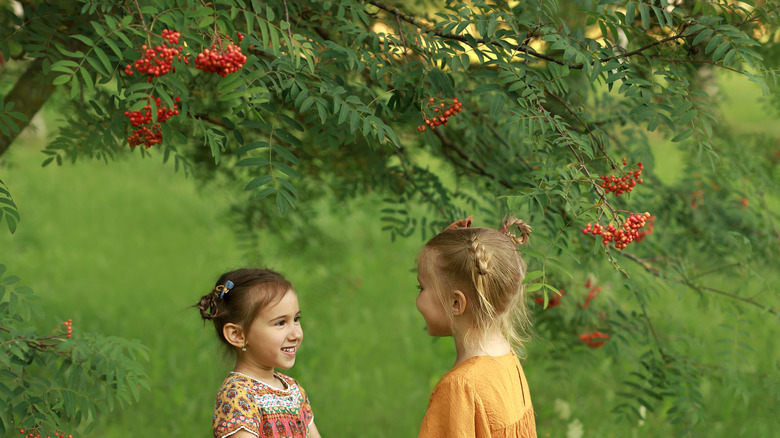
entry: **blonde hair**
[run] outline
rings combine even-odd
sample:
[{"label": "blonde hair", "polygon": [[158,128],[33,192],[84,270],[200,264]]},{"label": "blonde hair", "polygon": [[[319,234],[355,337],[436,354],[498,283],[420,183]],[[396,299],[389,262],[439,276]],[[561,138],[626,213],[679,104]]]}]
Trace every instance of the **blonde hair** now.
[{"label": "blonde hair", "polygon": [[[530,338],[531,330],[530,312],[527,306],[523,281],[526,274],[526,264],[516,247],[528,241],[531,227],[521,220],[511,217],[504,220],[500,229],[459,227],[445,230],[432,238],[424,245],[420,260],[433,274],[433,281],[438,283],[436,289],[442,294],[449,290],[457,289],[463,292],[471,306],[476,332],[483,333],[492,328],[498,328],[515,349],[522,349],[522,345]],[[520,233],[520,238],[510,232],[510,227],[516,226]],[[428,250],[436,254],[427,254]]]}]

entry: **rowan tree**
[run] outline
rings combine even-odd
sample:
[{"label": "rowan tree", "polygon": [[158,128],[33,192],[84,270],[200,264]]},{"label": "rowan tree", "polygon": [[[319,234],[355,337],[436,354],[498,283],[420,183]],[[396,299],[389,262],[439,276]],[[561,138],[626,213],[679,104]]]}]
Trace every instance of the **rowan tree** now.
[{"label": "rowan tree", "polygon": [[[523,250],[531,265],[527,289],[546,307],[560,302],[559,290],[605,262],[626,274],[622,300],[612,315],[588,320],[591,332],[577,333],[584,321],[540,316],[539,331],[571,348],[585,344],[638,365],[616,410],[628,419],[666,400],[675,400],[671,416],[690,426],[703,404],[696,388],[697,375],[706,365],[687,355],[676,333],[657,333],[652,304],[661,298],[648,292],[643,278],[655,278],[667,285],[729,303],[741,312],[764,312],[767,318],[777,318],[777,295],[719,289],[717,275],[747,275],[772,267],[778,254],[777,203],[779,154],[775,138],[742,135],[722,122],[718,72],[744,75],[775,97],[779,40],[777,1],[580,1],[446,2],[194,0],[72,1],[0,1],[3,13],[0,25],[3,84],[13,84],[0,101],[0,155],[45,103],[60,108],[64,123],[43,150],[43,165],[95,158],[107,161],[131,152],[175,163],[175,168],[209,184],[241,184],[247,194],[231,215],[247,236],[269,224],[303,227],[316,199],[342,201],[376,192],[385,200],[381,225],[394,236],[429,235],[453,220],[474,213],[495,219],[512,212],[534,226],[534,246]],[[655,144],[672,142],[681,159],[682,177],[668,182],[654,174],[660,159]],[[2,216],[13,233],[19,219],[9,180],[0,185]],[[725,363],[714,366],[721,372],[739,371],[745,364]],[[771,96],[766,111],[776,111],[780,104]]]}]

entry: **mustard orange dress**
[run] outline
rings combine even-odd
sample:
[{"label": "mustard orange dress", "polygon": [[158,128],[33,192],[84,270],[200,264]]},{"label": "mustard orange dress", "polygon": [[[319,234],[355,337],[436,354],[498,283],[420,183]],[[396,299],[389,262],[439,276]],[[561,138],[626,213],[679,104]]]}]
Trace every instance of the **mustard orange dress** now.
[{"label": "mustard orange dress", "polygon": [[521,365],[514,352],[504,356],[478,356],[470,358],[456,366],[445,374],[437,384],[432,392],[418,438],[537,438],[534,414],[527,382]]}]

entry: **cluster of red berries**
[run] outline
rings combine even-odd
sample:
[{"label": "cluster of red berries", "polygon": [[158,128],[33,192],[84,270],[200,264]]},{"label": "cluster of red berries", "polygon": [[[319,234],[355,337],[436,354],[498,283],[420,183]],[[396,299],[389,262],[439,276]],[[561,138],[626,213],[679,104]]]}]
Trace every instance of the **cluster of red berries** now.
[{"label": "cluster of red berries", "polygon": [[152,126],[143,126],[134,130],[131,136],[127,138],[130,147],[132,147],[143,144],[147,149],[154,145],[161,144],[162,142],[162,133],[160,129],[160,123]]},{"label": "cluster of red berries", "polygon": [[[30,431],[26,431],[20,428],[19,433],[23,435],[26,433],[26,438],[42,438],[42,435],[39,433]],[[46,438],[60,438],[73,438],[72,434],[65,435],[64,433],[59,432],[55,432],[52,434],[46,434]]]},{"label": "cluster of red berries", "polygon": [[591,348],[599,348],[606,343],[606,339],[610,339],[610,335],[599,331],[594,331],[590,333],[585,333],[581,334],[579,338],[581,342],[585,343],[587,345]]},{"label": "cluster of red berries", "polygon": [[152,109],[150,104],[145,105],[142,110],[134,111],[127,111],[124,113],[130,120],[132,126],[137,127],[128,139],[130,147],[142,144],[147,148],[162,142],[162,134],[160,130],[160,124],[166,121],[171,117],[179,114],[178,105],[180,101],[180,97],[176,95],[174,104],[172,109],[162,105],[162,101],[159,97],[155,99],[157,110],[156,114],[157,118],[157,124],[151,125],[153,119],[152,114]]},{"label": "cluster of red berries", "polygon": [[[202,50],[195,58],[195,67],[206,72],[218,74],[224,78],[227,74],[233,73],[242,68],[247,58],[241,51],[240,46],[233,44],[232,39],[228,38],[231,42],[223,48],[221,42],[212,44],[210,48]],[[239,44],[243,39],[243,35],[238,33]]]},{"label": "cluster of red berries", "polygon": [[[127,111],[123,114],[129,118],[132,125],[137,127],[138,126],[145,125],[151,123],[153,119],[151,109],[151,105],[147,103],[142,110],[130,112],[131,111]],[[176,96],[173,108],[171,109],[163,105],[161,100],[159,97],[154,100],[157,108],[157,122],[164,122],[174,115],[179,115],[178,104],[180,101],[180,97]]]},{"label": "cluster of red berries", "polygon": [[428,127],[432,130],[441,125],[446,125],[450,117],[455,115],[462,111],[463,104],[455,97],[441,101],[437,101],[432,97],[425,102],[428,108],[422,108],[422,112],[423,124],[418,126],[417,129],[420,132],[424,132]]},{"label": "cluster of red berries", "polygon": [[72,336],[72,319],[69,319],[63,323],[66,329],[66,334],[67,338],[71,338]]},{"label": "cluster of red berries", "polygon": [[601,235],[603,244],[606,245],[613,241],[616,249],[620,250],[626,248],[628,244],[634,241],[641,241],[646,235],[651,233],[652,229],[645,232],[640,231],[651,217],[650,213],[646,212],[643,214],[632,214],[625,220],[621,228],[616,228],[613,224],[609,224],[606,231],[603,226],[597,223],[593,225],[589,222],[584,230],[583,228],[583,234],[591,233],[594,235]]},{"label": "cluster of red berries", "polygon": [[164,29],[161,34],[162,38],[166,39],[171,45],[177,45],[179,39],[181,35],[179,32],[170,30],[168,29]]},{"label": "cluster of red berries", "polygon": [[[614,193],[616,197],[627,192],[631,192],[636,185],[642,183],[644,179],[640,178],[643,170],[643,163],[637,162],[638,170],[629,170],[624,176],[618,176],[612,175],[599,177],[602,181],[600,185],[607,193]],[[625,157],[622,157],[623,165],[626,166],[627,162]]]},{"label": "cluster of red berries", "polygon": [[[595,284],[589,291],[587,295],[583,304],[578,304],[578,307],[583,308],[588,308],[592,300],[598,297],[603,289],[599,286]],[[585,287],[587,288],[591,287],[591,281],[590,279],[586,282]]]},{"label": "cluster of red berries", "polygon": [[638,232],[635,241],[640,242],[648,235],[652,234],[653,232],[655,216],[650,215],[652,216],[646,217],[645,223],[647,228]]},{"label": "cluster of red berries", "polygon": [[124,70],[126,74],[133,75],[132,66],[140,73],[147,75],[147,81],[151,83],[153,78],[158,77],[171,71],[176,71],[172,64],[173,60],[183,60],[187,64],[189,59],[182,55],[183,46],[176,46],[181,33],[165,29],[163,29],[161,37],[174,47],[170,47],[164,42],[150,49],[147,45],[142,45],[141,48],[144,52],[143,57],[135,61],[133,65],[127,64]]},{"label": "cluster of red berries", "polygon": [[[559,289],[559,294],[550,294],[548,297],[548,304],[547,308],[551,308],[560,305],[563,296],[565,292],[563,289]],[[540,305],[544,306],[544,297],[534,297],[534,301]]]},{"label": "cluster of red berries", "polygon": [[[176,70],[172,65],[174,60],[180,60],[189,65],[189,58],[183,52],[183,47],[178,45],[181,34],[176,31],[165,29],[161,32],[162,43],[152,48],[142,44],[143,56],[132,64],[127,64],[124,70],[126,74],[133,75],[133,68],[140,73],[146,75],[147,81],[151,83],[152,79]],[[134,128],[132,135],[127,138],[130,148],[142,144],[147,148],[162,143],[162,133],[160,129],[160,123],[179,113],[177,104],[171,109],[162,106],[159,98],[156,98],[158,124],[151,125],[152,119],[151,105],[146,105],[141,111],[125,112]],[[197,55],[195,59],[195,65],[198,69],[223,76],[237,71],[243,67],[247,57],[241,52],[241,48],[233,43],[231,37],[226,38],[231,42],[224,47],[221,39]],[[238,33],[239,44],[243,39],[243,35]],[[181,98],[175,97],[177,103]]]}]

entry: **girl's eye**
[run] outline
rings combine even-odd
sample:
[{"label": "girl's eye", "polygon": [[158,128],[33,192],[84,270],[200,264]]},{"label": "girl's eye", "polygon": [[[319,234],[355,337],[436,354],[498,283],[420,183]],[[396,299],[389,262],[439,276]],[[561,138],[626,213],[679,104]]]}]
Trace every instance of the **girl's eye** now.
[{"label": "girl's eye", "polygon": [[294,322],[300,322],[301,318],[301,316],[297,316],[294,318]]},{"label": "girl's eye", "polygon": [[420,285],[418,285],[417,288],[419,291],[422,291],[423,289],[424,288]]},{"label": "girl's eye", "polygon": [[283,326],[285,323],[285,321],[283,320],[279,321],[274,325],[280,326]]}]

